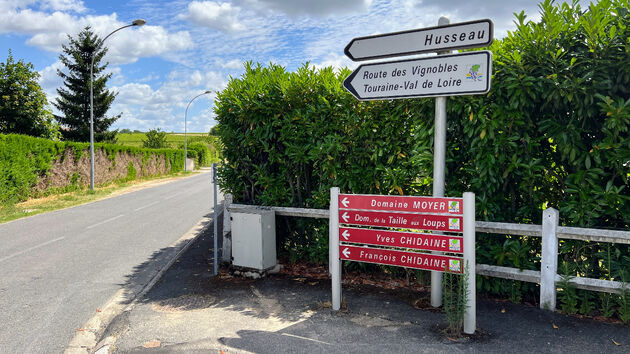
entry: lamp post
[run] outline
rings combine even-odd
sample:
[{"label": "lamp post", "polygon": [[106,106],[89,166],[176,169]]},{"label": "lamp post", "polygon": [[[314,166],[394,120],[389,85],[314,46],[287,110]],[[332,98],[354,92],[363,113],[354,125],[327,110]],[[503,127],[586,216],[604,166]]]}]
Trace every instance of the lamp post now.
[{"label": "lamp post", "polygon": [[187,157],[187,113],[188,109],[194,100],[199,97],[206,94],[210,94],[212,92],[209,90],[206,91],[194,97],[188,104],[185,111],[185,146],[184,165],[184,171],[187,171],[186,161]]},{"label": "lamp post", "polygon": [[140,26],[145,25],[146,21],[142,19],[135,19],[131,24],[123,26],[115,30],[110,33],[105,37],[94,51],[92,55],[90,69],[90,169],[90,190],[94,192],[94,178],[95,174],[94,155],[94,127],[93,120],[94,122],[93,113],[93,71],[95,56],[103,44],[105,40],[118,31],[128,27],[136,26]]}]

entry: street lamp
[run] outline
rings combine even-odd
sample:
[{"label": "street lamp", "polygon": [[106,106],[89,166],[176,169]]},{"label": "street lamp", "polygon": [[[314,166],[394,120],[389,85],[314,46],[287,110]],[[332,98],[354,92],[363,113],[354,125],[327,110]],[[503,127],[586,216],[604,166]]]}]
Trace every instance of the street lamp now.
[{"label": "street lamp", "polygon": [[120,30],[128,27],[137,26],[142,26],[147,22],[143,19],[135,19],[131,24],[123,26],[117,29],[110,33],[103,39],[99,45],[92,54],[90,69],[90,163],[91,167],[90,176],[90,187],[91,191],[94,191],[94,177],[95,173],[94,158],[94,133],[93,120],[94,122],[93,113],[93,68],[94,64],[95,56],[103,44],[106,39],[116,32]]},{"label": "street lamp", "polygon": [[199,97],[206,94],[210,94],[212,92],[209,90],[206,91],[194,97],[188,104],[185,111],[185,146],[184,165],[184,171],[187,171],[186,161],[187,157],[187,113],[188,109],[194,100]]}]

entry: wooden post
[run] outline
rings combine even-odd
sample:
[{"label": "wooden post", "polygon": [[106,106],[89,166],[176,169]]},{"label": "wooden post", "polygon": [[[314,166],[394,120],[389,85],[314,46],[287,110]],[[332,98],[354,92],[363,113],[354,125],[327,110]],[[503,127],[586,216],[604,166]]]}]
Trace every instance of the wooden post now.
[{"label": "wooden post", "polygon": [[558,250],[558,244],[557,231],[559,219],[559,214],[557,210],[553,208],[549,208],[543,211],[542,230],[541,274],[540,281],[540,308],[555,311],[556,305],[556,289],[555,280],[557,272]]},{"label": "wooden post", "polygon": [[341,305],[341,263],[339,255],[339,204],[339,187],[332,187],[330,191],[330,205],[329,228],[329,264],[331,273],[332,289],[332,309],[336,311],[340,309]]},{"label": "wooden post", "polygon": [[224,220],[223,225],[222,244],[222,248],[221,261],[231,263],[232,259],[231,258],[231,217],[230,213],[228,209],[231,205],[233,201],[233,197],[232,194],[226,194],[224,197]]},{"label": "wooden post", "polygon": [[464,271],[468,271],[467,288],[467,292],[466,296],[467,302],[464,317],[464,333],[469,334],[474,334],[476,330],[476,248],[475,219],[475,194],[471,192],[465,192],[463,195],[463,208],[464,212],[463,221],[463,244],[464,248],[463,261]]}]

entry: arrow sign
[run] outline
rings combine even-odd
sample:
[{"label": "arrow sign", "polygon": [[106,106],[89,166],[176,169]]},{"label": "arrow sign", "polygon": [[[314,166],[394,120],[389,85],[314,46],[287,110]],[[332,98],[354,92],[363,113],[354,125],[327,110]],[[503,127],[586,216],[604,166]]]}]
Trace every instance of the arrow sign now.
[{"label": "arrow sign", "polygon": [[399,99],[405,98],[484,94],[490,90],[490,80],[492,72],[492,53],[488,51],[477,51],[456,54],[360,65],[353,73],[344,80],[344,87],[358,99],[363,100]]},{"label": "arrow sign", "polygon": [[339,212],[340,218],[343,219],[342,223],[349,224],[371,226],[392,227],[412,229],[432,230],[452,232],[463,232],[463,221],[461,216],[419,214],[401,213],[362,211],[349,210]]},{"label": "arrow sign", "polygon": [[487,19],[441,26],[424,28],[398,32],[355,38],[345,47],[344,52],[352,61],[357,61],[416,54],[420,53],[442,51],[456,49],[485,47],[491,45],[493,38],[493,22]]},{"label": "arrow sign", "polygon": [[446,271],[452,273],[462,273],[463,269],[462,258],[429,254],[425,253],[400,251],[385,249],[363,247],[349,246],[345,246],[340,255],[340,259],[379,264],[398,266],[420,269],[440,271]]},{"label": "arrow sign", "polygon": [[350,228],[340,227],[341,236],[345,239],[339,239],[343,242],[372,245],[424,250],[431,251],[438,251],[454,253],[463,253],[463,238],[459,236],[453,236],[408,232],[403,232],[374,229]]},{"label": "arrow sign", "polygon": [[395,211],[425,213],[447,214],[456,215],[463,215],[463,198],[433,197],[401,196],[385,195],[341,194],[339,199],[344,208],[358,209],[362,210],[385,211]]}]

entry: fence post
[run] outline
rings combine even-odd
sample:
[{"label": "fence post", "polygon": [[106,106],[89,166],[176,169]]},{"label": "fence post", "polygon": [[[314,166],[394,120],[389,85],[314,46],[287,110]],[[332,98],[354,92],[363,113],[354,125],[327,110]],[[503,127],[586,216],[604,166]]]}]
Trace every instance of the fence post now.
[{"label": "fence post", "polygon": [[557,272],[558,254],[558,246],[557,229],[559,221],[559,211],[553,208],[549,208],[543,211],[542,230],[541,274],[540,285],[540,308],[555,311],[556,305],[556,289],[555,280]]},{"label": "fence post", "polygon": [[337,187],[332,187],[330,191],[329,237],[329,262],[331,274],[332,288],[332,309],[336,311],[340,309],[342,296],[341,293],[341,263],[339,255],[339,213],[338,209],[339,205],[339,193],[340,189]]},{"label": "fence post", "polygon": [[467,300],[464,316],[464,333],[469,334],[474,334],[476,330],[476,255],[475,204],[475,194],[471,192],[465,192],[463,195],[463,209],[464,213],[463,220],[463,244],[464,248],[463,261],[463,270],[468,272],[467,287],[467,292],[466,296]]},{"label": "fence post", "polygon": [[223,225],[222,246],[222,250],[221,261],[231,263],[231,218],[230,213],[228,209],[231,205],[233,201],[233,197],[232,194],[226,194],[224,197],[224,220]]}]

